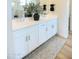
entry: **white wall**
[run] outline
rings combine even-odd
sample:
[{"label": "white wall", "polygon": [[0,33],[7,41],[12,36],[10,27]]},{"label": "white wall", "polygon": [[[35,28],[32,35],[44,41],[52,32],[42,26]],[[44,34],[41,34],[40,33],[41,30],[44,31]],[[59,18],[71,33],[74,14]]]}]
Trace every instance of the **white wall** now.
[{"label": "white wall", "polygon": [[7,43],[7,59],[15,59],[13,58],[11,53],[15,52],[13,51],[13,47],[12,42],[13,44],[12,37],[12,32],[11,28],[12,28],[11,24],[12,16],[12,11],[11,4],[12,0],[7,0],[7,36],[8,34]]},{"label": "white wall", "polygon": [[68,37],[68,32],[69,20],[69,0],[55,0],[56,6],[55,5],[56,9],[56,13],[58,16],[58,34],[63,37],[66,38]]},{"label": "white wall", "polygon": [[51,11],[49,10],[50,8],[50,4],[53,3],[55,4],[55,12],[58,16],[58,34],[63,37],[66,38],[68,37],[68,33],[69,29],[68,31],[69,21],[69,1],[71,0],[40,0],[41,5],[46,4],[48,9],[47,8],[47,12]]}]

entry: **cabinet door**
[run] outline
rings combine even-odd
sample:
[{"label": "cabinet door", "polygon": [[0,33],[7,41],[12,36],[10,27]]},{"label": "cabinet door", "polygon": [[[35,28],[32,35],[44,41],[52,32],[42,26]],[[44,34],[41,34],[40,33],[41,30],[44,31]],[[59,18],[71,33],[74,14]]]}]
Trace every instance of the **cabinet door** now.
[{"label": "cabinet door", "polygon": [[46,23],[42,23],[44,24],[39,24],[39,45],[40,45],[46,41],[47,39],[47,31],[46,33],[47,30]]},{"label": "cabinet door", "polygon": [[33,27],[29,28],[30,32],[29,39],[29,50],[30,52],[34,50],[36,47],[37,49],[38,43],[38,26],[37,25],[35,26],[36,25],[32,26]]},{"label": "cabinet door", "polygon": [[23,57],[29,53],[28,50],[28,37],[29,33],[27,29],[23,29],[21,30],[15,31],[13,37],[14,35],[13,39],[14,37],[14,46],[15,54],[18,55],[20,56],[18,57]]},{"label": "cabinet door", "polygon": [[48,32],[47,30],[48,38],[48,39],[52,37],[52,36],[56,34],[57,30],[57,20],[55,19],[52,20],[47,23],[47,28]]}]

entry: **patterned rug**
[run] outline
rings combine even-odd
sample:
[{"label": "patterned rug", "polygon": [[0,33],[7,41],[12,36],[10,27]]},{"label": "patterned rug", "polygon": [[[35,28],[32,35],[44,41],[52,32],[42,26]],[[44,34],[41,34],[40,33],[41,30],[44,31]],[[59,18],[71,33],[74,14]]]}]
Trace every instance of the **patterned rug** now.
[{"label": "patterned rug", "polygon": [[67,40],[61,37],[56,35],[57,36],[55,36],[51,38],[46,42],[42,45],[36,49],[31,53],[24,58],[22,59],[54,59],[55,58],[57,54],[64,45],[64,44],[66,41]]}]

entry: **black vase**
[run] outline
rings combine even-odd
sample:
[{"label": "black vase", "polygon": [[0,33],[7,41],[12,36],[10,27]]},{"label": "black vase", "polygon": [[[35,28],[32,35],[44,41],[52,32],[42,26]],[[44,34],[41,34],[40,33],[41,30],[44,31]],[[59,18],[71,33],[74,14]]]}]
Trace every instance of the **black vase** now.
[{"label": "black vase", "polygon": [[38,13],[35,13],[34,16],[33,16],[35,21],[38,21],[40,16]]},{"label": "black vase", "polygon": [[43,11],[46,11],[46,5],[43,5]]},{"label": "black vase", "polygon": [[54,4],[50,4],[50,11],[54,11]]}]

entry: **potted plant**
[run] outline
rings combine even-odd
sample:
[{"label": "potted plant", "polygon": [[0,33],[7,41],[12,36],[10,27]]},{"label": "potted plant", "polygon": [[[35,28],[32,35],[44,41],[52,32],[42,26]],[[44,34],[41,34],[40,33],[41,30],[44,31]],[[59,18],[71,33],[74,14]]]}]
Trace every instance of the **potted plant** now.
[{"label": "potted plant", "polygon": [[34,3],[29,3],[27,6],[27,3],[24,7],[24,11],[27,13],[25,13],[25,17],[32,17],[34,5]]},{"label": "potted plant", "polygon": [[36,4],[34,7],[34,11],[33,9],[34,15],[33,16],[35,21],[38,21],[40,17],[40,15],[42,12],[42,6],[41,8],[40,3]]}]

